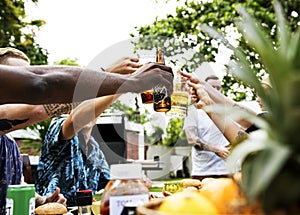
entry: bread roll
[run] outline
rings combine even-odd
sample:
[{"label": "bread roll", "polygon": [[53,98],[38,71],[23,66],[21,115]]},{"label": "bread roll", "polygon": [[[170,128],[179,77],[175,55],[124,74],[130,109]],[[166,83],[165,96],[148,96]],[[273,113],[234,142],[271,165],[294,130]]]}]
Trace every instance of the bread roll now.
[{"label": "bread roll", "polygon": [[200,180],[196,179],[183,179],[182,182],[183,188],[191,187],[195,187],[200,188],[202,186],[202,182]]},{"label": "bread roll", "polygon": [[34,210],[34,213],[37,215],[52,215],[63,214],[67,213],[67,209],[64,205],[60,203],[53,202],[51,203],[47,203],[38,207]]}]

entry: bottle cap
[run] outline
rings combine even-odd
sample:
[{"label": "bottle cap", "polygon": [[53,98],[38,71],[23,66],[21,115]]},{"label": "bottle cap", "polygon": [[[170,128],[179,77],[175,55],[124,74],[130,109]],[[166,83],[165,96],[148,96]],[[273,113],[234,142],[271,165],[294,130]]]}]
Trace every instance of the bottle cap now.
[{"label": "bottle cap", "polygon": [[110,179],[140,179],[143,177],[142,170],[142,165],[140,164],[115,164],[110,166]]}]

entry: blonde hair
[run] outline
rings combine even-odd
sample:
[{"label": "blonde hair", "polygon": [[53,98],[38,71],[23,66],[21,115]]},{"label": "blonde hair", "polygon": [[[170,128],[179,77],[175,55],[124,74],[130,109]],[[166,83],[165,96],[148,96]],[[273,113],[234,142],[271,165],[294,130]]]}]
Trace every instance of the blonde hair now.
[{"label": "blonde hair", "polygon": [[6,58],[12,57],[19,58],[24,60],[28,62],[29,64],[30,62],[30,61],[26,54],[19,50],[14,48],[8,47],[4,47],[6,48],[0,48],[0,64],[2,64],[8,59]]}]

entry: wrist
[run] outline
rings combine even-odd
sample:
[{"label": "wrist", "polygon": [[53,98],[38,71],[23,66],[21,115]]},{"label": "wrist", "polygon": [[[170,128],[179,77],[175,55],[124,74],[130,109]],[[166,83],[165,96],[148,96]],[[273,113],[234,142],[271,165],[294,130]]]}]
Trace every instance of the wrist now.
[{"label": "wrist", "polygon": [[200,139],[201,138],[197,138],[194,144],[194,147],[199,150],[203,150],[203,145]]},{"label": "wrist", "polygon": [[119,94],[131,92],[134,93],[138,93],[142,92],[139,88],[140,84],[135,78],[130,75],[123,75],[116,73],[110,73],[110,74],[114,75],[114,82],[117,84],[115,85],[117,88],[115,93]]}]

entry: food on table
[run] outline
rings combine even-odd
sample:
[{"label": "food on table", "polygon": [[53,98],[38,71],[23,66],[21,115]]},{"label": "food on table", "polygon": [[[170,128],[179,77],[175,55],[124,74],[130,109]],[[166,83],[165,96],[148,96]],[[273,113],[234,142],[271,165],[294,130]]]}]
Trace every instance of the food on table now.
[{"label": "food on table", "polygon": [[34,210],[34,213],[37,215],[58,215],[67,213],[67,209],[64,205],[60,203],[53,202],[51,203],[47,203],[38,207]]},{"label": "food on table", "polygon": [[96,201],[92,202],[92,204],[91,209],[94,215],[100,215],[100,207],[101,201]]},{"label": "food on table", "polygon": [[201,188],[203,183],[199,180],[197,179],[183,179],[182,182],[183,188],[188,188],[193,187],[197,189],[198,190]]},{"label": "food on table", "polygon": [[260,206],[257,201],[250,204],[246,201],[246,198],[242,194],[238,183],[235,179],[229,178],[208,178],[203,180],[202,179],[203,184],[202,188],[199,190],[201,194],[210,200],[215,206],[221,214],[253,214],[257,215],[262,213]]},{"label": "food on table", "polygon": [[202,182],[200,180],[194,179],[181,179],[183,180],[172,182],[168,182],[164,183],[164,188],[163,186],[162,192],[164,196],[169,196],[175,193],[180,192],[181,192],[186,189],[191,190],[195,190],[195,191],[199,190],[202,186]]},{"label": "food on table", "polygon": [[219,214],[217,209],[209,199],[208,199],[197,191],[198,192],[192,191],[184,191],[182,192],[174,193],[174,194],[165,198],[161,204],[158,209],[161,212],[165,212],[169,214],[186,214],[190,215],[197,214],[203,214],[210,215]]}]

